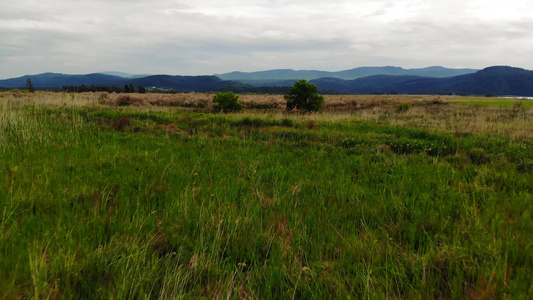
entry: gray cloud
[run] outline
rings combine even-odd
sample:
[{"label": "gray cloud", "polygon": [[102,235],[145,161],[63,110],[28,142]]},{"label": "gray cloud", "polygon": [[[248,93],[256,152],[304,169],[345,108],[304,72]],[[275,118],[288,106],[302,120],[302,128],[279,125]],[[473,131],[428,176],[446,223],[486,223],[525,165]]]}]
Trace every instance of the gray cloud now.
[{"label": "gray cloud", "polygon": [[533,48],[533,39],[529,30],[533,24],[533,18],[528,15],[533,7],[530,0],[509,0],[504,3],[477,0],[465,1],[452,0],[444,1],[429,0],[385,1],[259,0],[230,0],[222,2],[211,0],[180,1],[170,0],[145,1],[117,0],[80,1],[50,0],[45,2],[33,0],[3,0],[0,4],[0,79],[49,71],[69,73],[84,73],[113,70],[135,73],[208,74],[227,72],[236,70],[247,71],[277,68],[339,70],[365,65],[397,65],[405,67],[421,67],[432,65],[481,68],[487,66],[504,64],[533,69],[533,63],[529,58]]}]

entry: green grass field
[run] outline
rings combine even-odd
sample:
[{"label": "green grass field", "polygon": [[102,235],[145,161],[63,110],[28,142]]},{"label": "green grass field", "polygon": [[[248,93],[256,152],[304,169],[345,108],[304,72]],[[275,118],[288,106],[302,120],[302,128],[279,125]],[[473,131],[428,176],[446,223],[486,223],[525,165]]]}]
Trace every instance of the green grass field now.
[{"label": "green grass field", "polygon": [[480,97],[458,97],[458,99],[454,99],[453,96],[446,100],[451,103],[463,104],[468,105],[494,106],[502,106],[504,107],[517,106],[530,108],[533,107],[533,100],[527,100],[508,98],[502,98]]},{"label": "green grass field", "polygon": [[527,299],[533,292],[533,140],[526,134],[533,118],[527,107],[484,110],[461,105],[414,106],[408,112],[371,108],[346,114],[287,115],[277,112],[252,112],[224,115],[174,109],[122,108],[98,105],[71,105],[67,95],[55,105],[24,104],[0,99],[0,298],[71,298],[138,299],[155,298],[302,299],[314,298],[501,299]]}]

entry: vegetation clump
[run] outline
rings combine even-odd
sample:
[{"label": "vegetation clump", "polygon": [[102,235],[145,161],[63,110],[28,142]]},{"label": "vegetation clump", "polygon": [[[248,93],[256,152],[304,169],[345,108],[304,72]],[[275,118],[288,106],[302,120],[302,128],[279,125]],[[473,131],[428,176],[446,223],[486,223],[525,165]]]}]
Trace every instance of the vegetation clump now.
[{"label": "vegetation clump", "polygon": [[145,102],[143,98],[128,94],[120,94],[116,99],[116,105],[119,106],[141,106],[145,105]]},{"label": "vegetation clump", "polygon": [[131,126],[131,122],[128,116],[125,115],[118,119],[113,122],[112,127],[117,130],[123,130],[129,126]]},{"label": "vegetation clump", "polygon": [[402,112],[407,111],[411,108],[411,104],[409,103],[401,103],[397,106],[396,111],[397,112]]},{"label": "vegetation clump", "polygon": [[27,79],[26,88],[30,93],[34,93],[35,91],[35,89],[32,82],[30,78]]},{"label": "vegetation clump", "polygon": [[214,95],[213,103],[217,103],[213,107],[214,112],[222,112],[226,113],[231,112],[237,112],[242,110],[242,104],[238,101],[239,97],[232,92],[219,92]]},{"label": "vegetation clump", "polygon": [[317,94],[318,90],[317,86],[306,81],[302,79],[302,80],[295,82],[290,88],[290,92],[283,96],[287,104],[286,108],[289,112],[295,108],[305,112],[321,111],[324,100],[324,96]]}]

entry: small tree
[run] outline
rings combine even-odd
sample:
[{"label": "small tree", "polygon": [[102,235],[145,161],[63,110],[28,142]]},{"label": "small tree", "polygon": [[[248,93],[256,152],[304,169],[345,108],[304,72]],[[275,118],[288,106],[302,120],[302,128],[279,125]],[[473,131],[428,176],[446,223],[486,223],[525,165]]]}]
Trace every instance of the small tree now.
[{"label": "small tree", "polygon": [[230,91],[228,92],[219,92],[214,95],[213,103],[216,103],[213,108],[214,112],[219,112],[221,111],[225,113],[230,112],[237,112],[242,110],[242,104],[238,100],[239,96],[234,94],[234,93]]},{"label": "small tree", "polygon": [[30,78],[27,79],[26,89],[31,93],[35,92],[35,89]]},{"label": "small tree", "polygon": [[301,80],[296,82],[290,88],[289,94],[283,95],[287,103],[287,110],[289,111],[295,108],[305,112],[317,111],[321,111],[324,100],[324,96],[317,94],[318,88],[316,85],[309,83],[305,80]]}]

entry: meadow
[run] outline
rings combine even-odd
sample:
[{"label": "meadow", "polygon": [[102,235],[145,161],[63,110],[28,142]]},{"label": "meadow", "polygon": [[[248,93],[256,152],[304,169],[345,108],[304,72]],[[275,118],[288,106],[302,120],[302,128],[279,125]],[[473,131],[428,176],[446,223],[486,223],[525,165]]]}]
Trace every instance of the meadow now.
[{"label": "meadow", "polygon": [[270,299],[352,298],[357,299],[528,299],[533,292],[533,102],[503,99],[439,96],[327,96],[323,113],[303,114],[285,113],[282,95],[240,95],[245,108],[242,113],[211,114],[213,94],[148,94],[68,93],[8,91],[0,93],[0,299],[32,298],[165,299],[185,298]]}]

